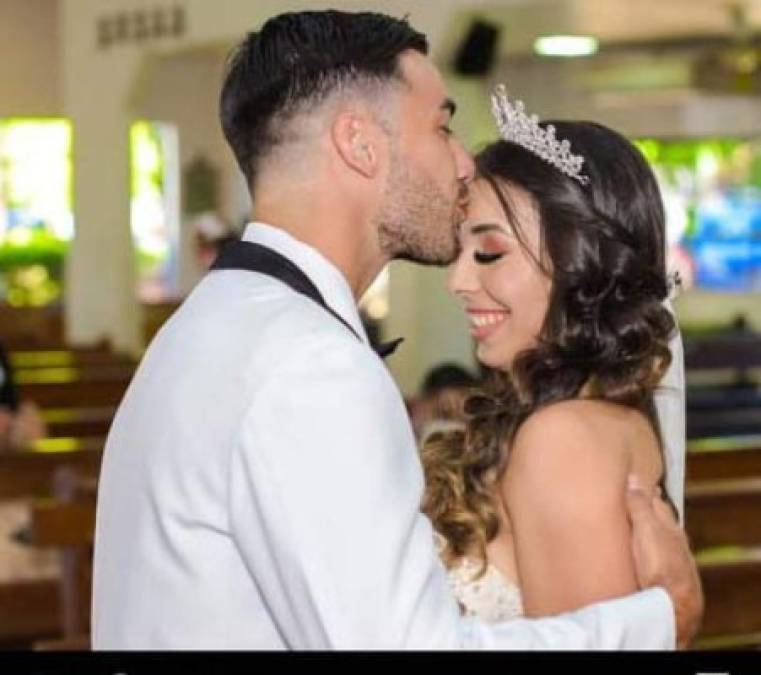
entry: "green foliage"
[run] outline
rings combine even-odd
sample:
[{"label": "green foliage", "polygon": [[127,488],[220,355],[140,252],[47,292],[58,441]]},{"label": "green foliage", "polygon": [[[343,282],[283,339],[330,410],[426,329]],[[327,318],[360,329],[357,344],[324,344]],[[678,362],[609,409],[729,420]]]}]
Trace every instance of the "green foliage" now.
[{"label": "green foliage", "polygon": [[64,262],[68,248],[68,242],[61,241],[48,231],[41,227],[23,231],[23,236],[10,237],[0,244],[0,290],[10,304],[17,306],[42,306],[60,298],[63,282]]}]

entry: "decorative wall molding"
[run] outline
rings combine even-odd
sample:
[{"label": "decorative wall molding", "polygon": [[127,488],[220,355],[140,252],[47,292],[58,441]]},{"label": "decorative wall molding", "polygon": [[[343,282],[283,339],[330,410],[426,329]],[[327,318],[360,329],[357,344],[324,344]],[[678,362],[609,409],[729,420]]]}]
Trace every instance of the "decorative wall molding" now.
[{"label": "decorative wall molding", "polygon": [[116,12],[99,17],[96,24],[96,40],[98,49],[105,50],[118,45],[135,44],[144,44],[148,42],[169,38],[179,38],[185,34],[187,26],[185,7],[181,5],[173,5],[162,7]]}]

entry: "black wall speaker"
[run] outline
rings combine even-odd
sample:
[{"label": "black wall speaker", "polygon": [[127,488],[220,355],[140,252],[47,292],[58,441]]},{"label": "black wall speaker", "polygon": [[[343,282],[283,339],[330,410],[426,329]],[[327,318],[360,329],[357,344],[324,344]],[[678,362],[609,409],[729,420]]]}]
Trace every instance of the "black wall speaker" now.
[{"label": "black wall speaker", "polygon": [[481,20],[475,20],[471,25],[455,56],[453,65],[454,71],[458,74],[468,76],[486,76],[493,65],[499,38],[500,30],[498,26]]}]

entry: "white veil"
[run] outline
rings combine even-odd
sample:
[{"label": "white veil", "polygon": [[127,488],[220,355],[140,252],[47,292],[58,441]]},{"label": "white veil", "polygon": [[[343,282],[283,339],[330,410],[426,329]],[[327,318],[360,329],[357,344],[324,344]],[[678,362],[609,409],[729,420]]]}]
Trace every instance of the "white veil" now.
[{"label": "white veil", "polygon": [[[672,356],[672,362],[654,396],[662,436],[666,477],[665,488],[679,514],[680,523],[684,525],[684,494],[686,451],[685,396],[684,352],[681,334],[677,324],[676,332],[669,344]],[[671,302],[668,298],[664,303],[676,320],[676,317]]]}]

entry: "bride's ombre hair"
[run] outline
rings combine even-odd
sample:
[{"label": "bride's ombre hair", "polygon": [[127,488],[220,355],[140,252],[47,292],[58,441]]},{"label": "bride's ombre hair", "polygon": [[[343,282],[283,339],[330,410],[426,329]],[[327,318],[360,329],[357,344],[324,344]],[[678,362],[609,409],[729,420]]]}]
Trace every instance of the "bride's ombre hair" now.
[{"label": "bride's ombre hair", "polygon": [[445,563],[467,554],[486,562],[486,546],[497,534],[499,526],[495,501],[497,487],[518,428],[532,413],[549,404],[578,397],[583,387],[586,396],[641,410],[659,432],[652,396],[672,360],[668,343],[675,329],[675,320],[663,304],[668,292],[665,264],[665,217],[660,193],[653,173],[638,150],[622,136],[598,124],[583,122],[547,122],[555,125],[558,139],[568,139],[573,152],[584,157],[583,173],[589,177],[589,184],[580,184],[519,145],[504,141],[493,143],[476,156],[477,177],[490,183],[520,243],[525,247],[525,237],[503,186],[510,185],[526,191],[535,203],[540,219],[540,267],[552,280],[548,309],[536,344],[517,355],[509,371],[490,371],[484,389],[465,401],[466,430],[432,435],[421,448],[427,486],[422,507],[446,542]]}]

